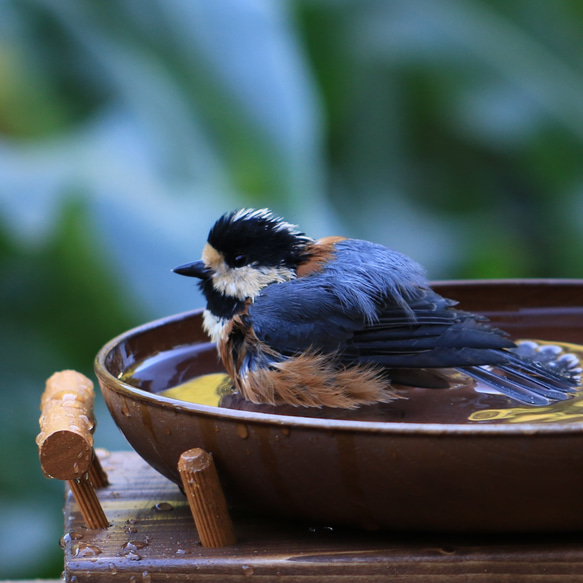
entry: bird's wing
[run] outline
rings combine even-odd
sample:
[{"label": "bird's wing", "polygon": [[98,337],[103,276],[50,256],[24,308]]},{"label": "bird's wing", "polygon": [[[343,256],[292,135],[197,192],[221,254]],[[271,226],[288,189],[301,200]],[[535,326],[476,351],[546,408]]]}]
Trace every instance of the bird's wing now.
[{"label": "bird's wing", "polygon": [[349,298],[338,294],[338,289],[323,283],[317,275],[267,287],[249,308],[249,320],[257,337],[271,348],[288,356],[311,349],[320,352],[340,352],[346,362],[368,362],[390,367],[423,368],[464,366],[502,362],[503,356],[496,349],[514,347],[513,343],[501,332],[487,325],[481,317],[454,309],[454,302],[443,298],[427,287],[418,289],[416,298],[408,300],[406,309],[390,296],[369,298],[376,304],[376,314],[365,313],[357,304],[350,305]]},{"label": "bird's wing", "polygon": [[410,302],[409,306],[413,314],[413,319],[398,308],[388,303],[381,309],[378,321],[355,331],[350,345],[354,347],[361,362],[371,362],[390,367],[420,367],[429,368],[452,367],[501,363],[507,358],[501,349],[513,348],[515,344],[509,339],[505,333],[489,325],[485,318],[471,313],[455,309],[455,302],[442,297],[427,287],[420,297]]},{"label": "bird's wing", "polygon": [[[456,367],[496,388],[500,392],[524,403],[543,405],[568,397],[578,382],[578,375],[559,372],[514,353],[515,344],[501,331],[489,325],[485,318],[454,308],[456,303],[440,296],[430,288],[421,270],[409,260],[384,248],[363,242],[347,242],[338,253],[344,261],[336,261],[315,274],[265,288],[249,307],[247,319],[258,338],[274,351],[288,357],[309,350],[324,353],[335,353],[345,364],[370,363],[389,368],[392,379],[397,370],[405,375],[415,369],[420,373],[427,369]],[[492,365],[505,373],[501,375],[480,365]]]}]

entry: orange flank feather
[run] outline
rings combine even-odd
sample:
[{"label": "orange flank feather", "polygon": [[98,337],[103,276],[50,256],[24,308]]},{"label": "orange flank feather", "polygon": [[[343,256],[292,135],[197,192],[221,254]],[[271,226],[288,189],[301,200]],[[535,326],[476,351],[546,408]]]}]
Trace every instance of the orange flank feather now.
[{"label": "orange flank feather", "polygon": [[[333,355],[315,353],[309,351],[279,362],[277,354],[258,341],[252,331],[244,329],[244,325],[239,317],[235,317],[229,327],[229,334],[225,336],[226,341],[220,343],[219,352],[228,374],[233,380],[236,389],[242,397],[254,403],[273,404],[286,404],[295,406],[355,408],[361,405],[379,402],[389,402],[402,397],[389,391],[390,383],[387,378],[383,377],[380,369],[372,365],[343,366],[336,364]],[[240,374],[240,369],[248,350],[262,352],[267,356],[273,353],[273,365]],[[249,338],[255,339],[250,343]]]},{"label": "orange flank feather", "polygon": [[237,384],[237,388],[245,399],[255,403],[286,404],[297,406],[355,408],[363,404],[379,402],[389,402],[400,397],[387,391],[390,383],[381,377],[378,370],[371,366],[354,366],[337,369],[332,362],[329,355],[304,353],[298,356],[290,358],[267,369],[260,369],[241,378]]},{"label": "orange flank feather", "polygon": [[305,262],[299,265],[297,269],[297,277],[303,277],[321,269],[322,266],[331,259],[333,254],[336,243],[346,239],[345,237],[335,236],[318,239],[314,244],[309,247],[309,259]]}]

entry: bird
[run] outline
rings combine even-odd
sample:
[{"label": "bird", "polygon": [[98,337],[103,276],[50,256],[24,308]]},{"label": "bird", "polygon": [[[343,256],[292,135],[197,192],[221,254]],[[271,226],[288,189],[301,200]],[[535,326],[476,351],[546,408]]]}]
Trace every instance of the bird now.
[{"label": "bird", "polygon": [[458,309],[456,301],[441,296],[431,288],[424,269],[410,257],[374,242],[337,236],[313,239],[268,209],[241,209],[224,213],[211,228],[200,259],[172,269],[177,274],[197,278],[207,304],[203,312],[203,327],[217,347],[218,353],[237,393],[250,403],[351,409],[374,403],[386,403],[405,396],[394,385],[435,388],[448,387],[447,370],[463,372],[471,382],[480,381],[518,403],[541,406],[570,398],[578,387],[580,370],[569,354],[550,364],[537,358],[536,351],[521,351],[505,332],[493,326],[484,316]]}]

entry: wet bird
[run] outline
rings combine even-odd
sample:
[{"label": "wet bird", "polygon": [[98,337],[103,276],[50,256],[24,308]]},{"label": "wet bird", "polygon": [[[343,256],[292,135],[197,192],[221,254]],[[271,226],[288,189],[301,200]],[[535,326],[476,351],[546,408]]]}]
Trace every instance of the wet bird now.
[{"label": "wet bird", "polygon": [[207,302],[202,324],[217,346],[220,357],[238,392],[249,402],[303,406],[352,408],[377,402],[387,402],[403,395],[394,391],[393,384],[435,388],[448,386],[446,370],[456,369],[521,403],[544,405],[568,398],[578,385],[578,371],[571,361],[547,364],[538,361],[535,355],[522,354],[506,333],[491,326],[484,317],[457,309],[454,301],[442,297],[430,288],[423,268],[403,254],[371,242],[340,237],[313,239],[268,210],[243,209],[225,214],[212,226],[200,260],[174,268],[175,273],[196,277]]}]

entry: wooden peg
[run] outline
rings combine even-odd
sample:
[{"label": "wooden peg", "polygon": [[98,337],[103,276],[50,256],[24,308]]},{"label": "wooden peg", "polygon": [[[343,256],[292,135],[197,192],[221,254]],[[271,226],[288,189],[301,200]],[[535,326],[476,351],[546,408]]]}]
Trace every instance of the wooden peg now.
[{"label": "wooden peg", "polygon": [[94,452],[93,461],[89,469],[89,479],[92,484],[94,488],[99,489],[107,487],[109,484],[107,474],[103,468],[97,455],[96,456]]},{"label": "wooden peg", "polygon": [[93,485],[90,480],[88,473],[82,476],[73,480],[68,480],[67,482],[72,492],[88,529],[103,529],[108,528],[109,524],[102,507],[98,499]]},{"label": "wooden peg", "polygon": [[41,400],[40,432],[36,439],[42,469],[45,476],[67,481],[78,503],[88,528],[106,528],[108,524],[94,489],[107,485],[107,477],[94,453],[93,444],[93,433],[95,425],[93,414],[94,393],[93,384],[87,377],[75,371],[68,370],[54,373],[46,382],[46,387]]},{"label": "wooden peg", "polygon": [[206,547],[223,547],[236,543],[236,538],[232,522],[227,507],[225,499],[212,456],[202,449],[196,448],[187,451],[182,454],[178,463],[178,467],[182,482],[202,545]]},{"label": "wooden peg", "polygon": [[84,376],[74,371],[64,371],[53,374],[47,381],[41,401],[40,433],[37,437],[37,442],[42,470],[46,476],[63,480],[75,479],[88,472],[93,459],[93,439],[92,434],[94,423],[92,416],[94,395],[92,382]]}]

